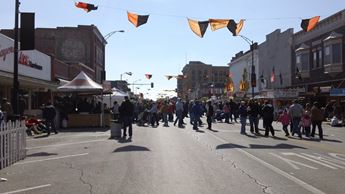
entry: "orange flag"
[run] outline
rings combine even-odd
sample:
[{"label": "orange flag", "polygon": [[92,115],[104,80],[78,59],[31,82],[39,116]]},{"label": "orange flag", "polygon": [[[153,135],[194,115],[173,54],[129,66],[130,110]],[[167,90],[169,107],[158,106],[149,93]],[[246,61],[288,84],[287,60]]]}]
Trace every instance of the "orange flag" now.
[{"label": "orange flag", "polygon": [[228,19],[209,19],[210,27],[211,25],[211,30],[214,31],[222,28],[227,27],[230,20]]},{"label": "orange flag", "polygon": [[147,79],[151,79],[152,78],[152,74],[145,74],[145,75]]},{"label": "orange flag", "polygon": [[146,23],[147,23],[149,16],[150,15],[138,15],[133,13],[127,12],[128,18],[129,21],[136,27],[138,27]]},{"label": "orange flag", "polygon": [[228,28],[231,33],[232,31],[233,36],[235,36],[239,35],[240,32],[243,27],[244,23],[244,20],[242,19],[238,22],[240,23],[236,23],[234,20],[230,20],[227,27]]},{"label": "orange flag", "polygon": [[315,16],[315,17],[307,19],[303,19],[301,23],[301,27],[304,31],[308,32],[314,29],[318,23],[320,18],[320,16]]},{"label": "orange flag", "polygon": [[172,77],[173,79],[173,76],[167,75],[166,76],[166,77],[169,81]]},{"label": "orange flag", "polygon": [[93,10],[97,10],[98,8],[98,6],[95,6],[95,5],[82,2],[76,2],[75,5],[77,7],[83,9],[87,12],[89,12]]},{"label": "orange flag", "polygon": [[189,25],[192,31],[197,35],[202,38],[203,38],[204,35],[208,27],[209,21],[198,21],[192,20],[187,18],[188,20]]}]

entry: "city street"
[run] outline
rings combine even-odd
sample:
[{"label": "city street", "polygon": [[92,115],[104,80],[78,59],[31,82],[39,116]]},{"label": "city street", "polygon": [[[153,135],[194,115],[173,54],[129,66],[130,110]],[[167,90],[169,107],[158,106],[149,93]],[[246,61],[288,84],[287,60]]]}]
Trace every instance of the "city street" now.
[{"label": "city street", "polygon": [[274,123],[276,138],[252,135],[249,130],[247,125],[247,135],[240,135],[240,124],[213,123],[213,130],[207,130],[206,126],[200,127],[200,131],[193,131],[188,119],[184,119],[187,124],[185,128],[178,128],[169,123],[170,127],[163,127],[161,123],[158,128],[133,126],[133,139],[109,140],[110,130],[85,129],[81,130],[66,130],[48,137],[37,138],[27,137],[27,158],[15,164],[0,171],[0,177],[8,180],[0,182],[0,194],[7,193],[81,193],[176,193],[300,193],[344,193],[345,167],[345,128],[334,128],[324,123],[324,140],[320,142],[317,138],[300,140],[296,137],[285,137],[279,123]]}]

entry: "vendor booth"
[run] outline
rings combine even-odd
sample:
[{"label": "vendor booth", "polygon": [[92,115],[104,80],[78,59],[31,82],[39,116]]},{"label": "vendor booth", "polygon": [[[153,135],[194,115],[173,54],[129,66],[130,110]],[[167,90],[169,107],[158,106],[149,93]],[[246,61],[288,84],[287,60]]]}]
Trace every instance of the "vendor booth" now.
[{"label": "vendor booth", "polygon": [[[82,107],[78,107],[82,103],[76,105],[73,112],[68,112],[67,118],[67,127],[97,127],[110,126],[110,114],[104,114],[104,107],[101,103],[99,106],[100,111],[93,113],[90,107],[90,110],[84,108],[80,111],[78,111],[78,108],[81,110]],[[103,87],[94,81],[90,78],[82,71],[70,82],[62,86],[58,87],[58,92],[72,93],[73,95],[86,96],[99,95],[100,93],[103,97]]]}]

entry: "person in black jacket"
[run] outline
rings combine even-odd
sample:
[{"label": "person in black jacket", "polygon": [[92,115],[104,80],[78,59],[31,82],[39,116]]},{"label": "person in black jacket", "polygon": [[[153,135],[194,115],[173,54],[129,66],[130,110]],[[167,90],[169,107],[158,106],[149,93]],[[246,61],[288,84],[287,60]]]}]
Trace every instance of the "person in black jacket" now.
[{"label": "person in black jacket", "polygon": [[208,125],[207,129],[211,130],[212,128],[212,118],[214,114],[213,106],[210,100],[209,102],[208,100],[207,105],[207,114],[206,112],[207,117],[207,121]]},{"label": "person in black jacket", "polygon": [[260,108],[258,103],[252,99],[253,100],[250,100],[248,108],[248,112],[250,124],[250,132],[253,133],[254,133],[254,129],[256,134],[260,133],[259,132],[258,125],[258,120],[259,122],[258,116],[260,113]]},{"label": "person in black jacket", "polygon": [[42,112],[43,117],[45,120],[47,127],[47,135],[50,135],[50,132],[53,131],[54,131],[56,135],[58,133],[55,126],[55,121],[54,121],[56,114],[56,110],[54,106],[53,106],[51,102],[48,102],[46,106],[43,109],[43,114]]},{"label": "person in black jacket", "polygon": [[274,138],[274,130],[272,124],[274,117],[274,110],[273,106],[268,102],[270,101],[265,101],[265,104],[262,109],[262,116],[265,128],[265,136],[268,137],[269,133],[270,130],[272,135]]},{"label": "person in black jacket", "polygon": [[130,101],[128,97],[129,96],[125,96],[125,101],[123,102],[119,108],[120,117],[123,124],[123,138],[126,138],[127,134],[127,126],[129,129],[129,136],[131,139],[132,135],[132,123],[133,119],[134,107],[132,103]]},{"label": "person in black jacket", "polygon": [[246,135],[246,128],[247,112],[247,105],[245,101],[241,101],[238,112],[240,117],[241,128],[241,132],[239,132],[243,135]]}]

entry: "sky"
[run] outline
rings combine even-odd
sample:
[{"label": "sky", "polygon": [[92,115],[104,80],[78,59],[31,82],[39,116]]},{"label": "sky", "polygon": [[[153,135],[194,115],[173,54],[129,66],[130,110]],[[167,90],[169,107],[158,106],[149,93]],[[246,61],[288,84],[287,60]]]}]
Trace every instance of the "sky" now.
[{"label": "sky", "polygon": [[[240,34],[260,44],[265,40],[266,35],[277,29],[284,31],[292,27],[296,33],[301,30],[300,26],[301,20],[315,16],[321,16],[321,20],[345,8],[345,0],[259,0],[177,0],[86,0],[81,1],[98,5],[98,10],[87,12],[74,6],[75,0],[21,0],[20,11],[25,12],[35,12],[36,21],[35,28],[75,27],[79,25],[95,25],[103,35],[116,30],[124,30],[124,33],[115,33],[107,41],[105,56],[106,74],[107,80],[119,80],[122,73],[127,72],[133,72],[132,76],[125,75],[121,76],[130,83],[147,84],[135,86],[135,92],[141,92],[147,97],[154,99],[162,93],[175,94],[163,90],[174,90],[177,84],[176,79],[167,80],[166,75],[178,75],[189,61],[198,61],[215,66],[227,66],[233,56],[240,51],[247,51],[250,45],[238,36],[234,37],[226,28],[215,31],[208,28],[203,38],[196,36],[189,27],[187,18],[200,21],[211,19],[233,19],[237,21],[245,18],[245,24]],[[0,0],[0,29],[14,28],[14,0]],[[137,28],[130,23],[127,18],[127,11],[140,15],[150,15],[147,23]],[[149,81],[144,74],[153,74]],[[150,82],[154,82],[154,88],[150,89]]]}]

